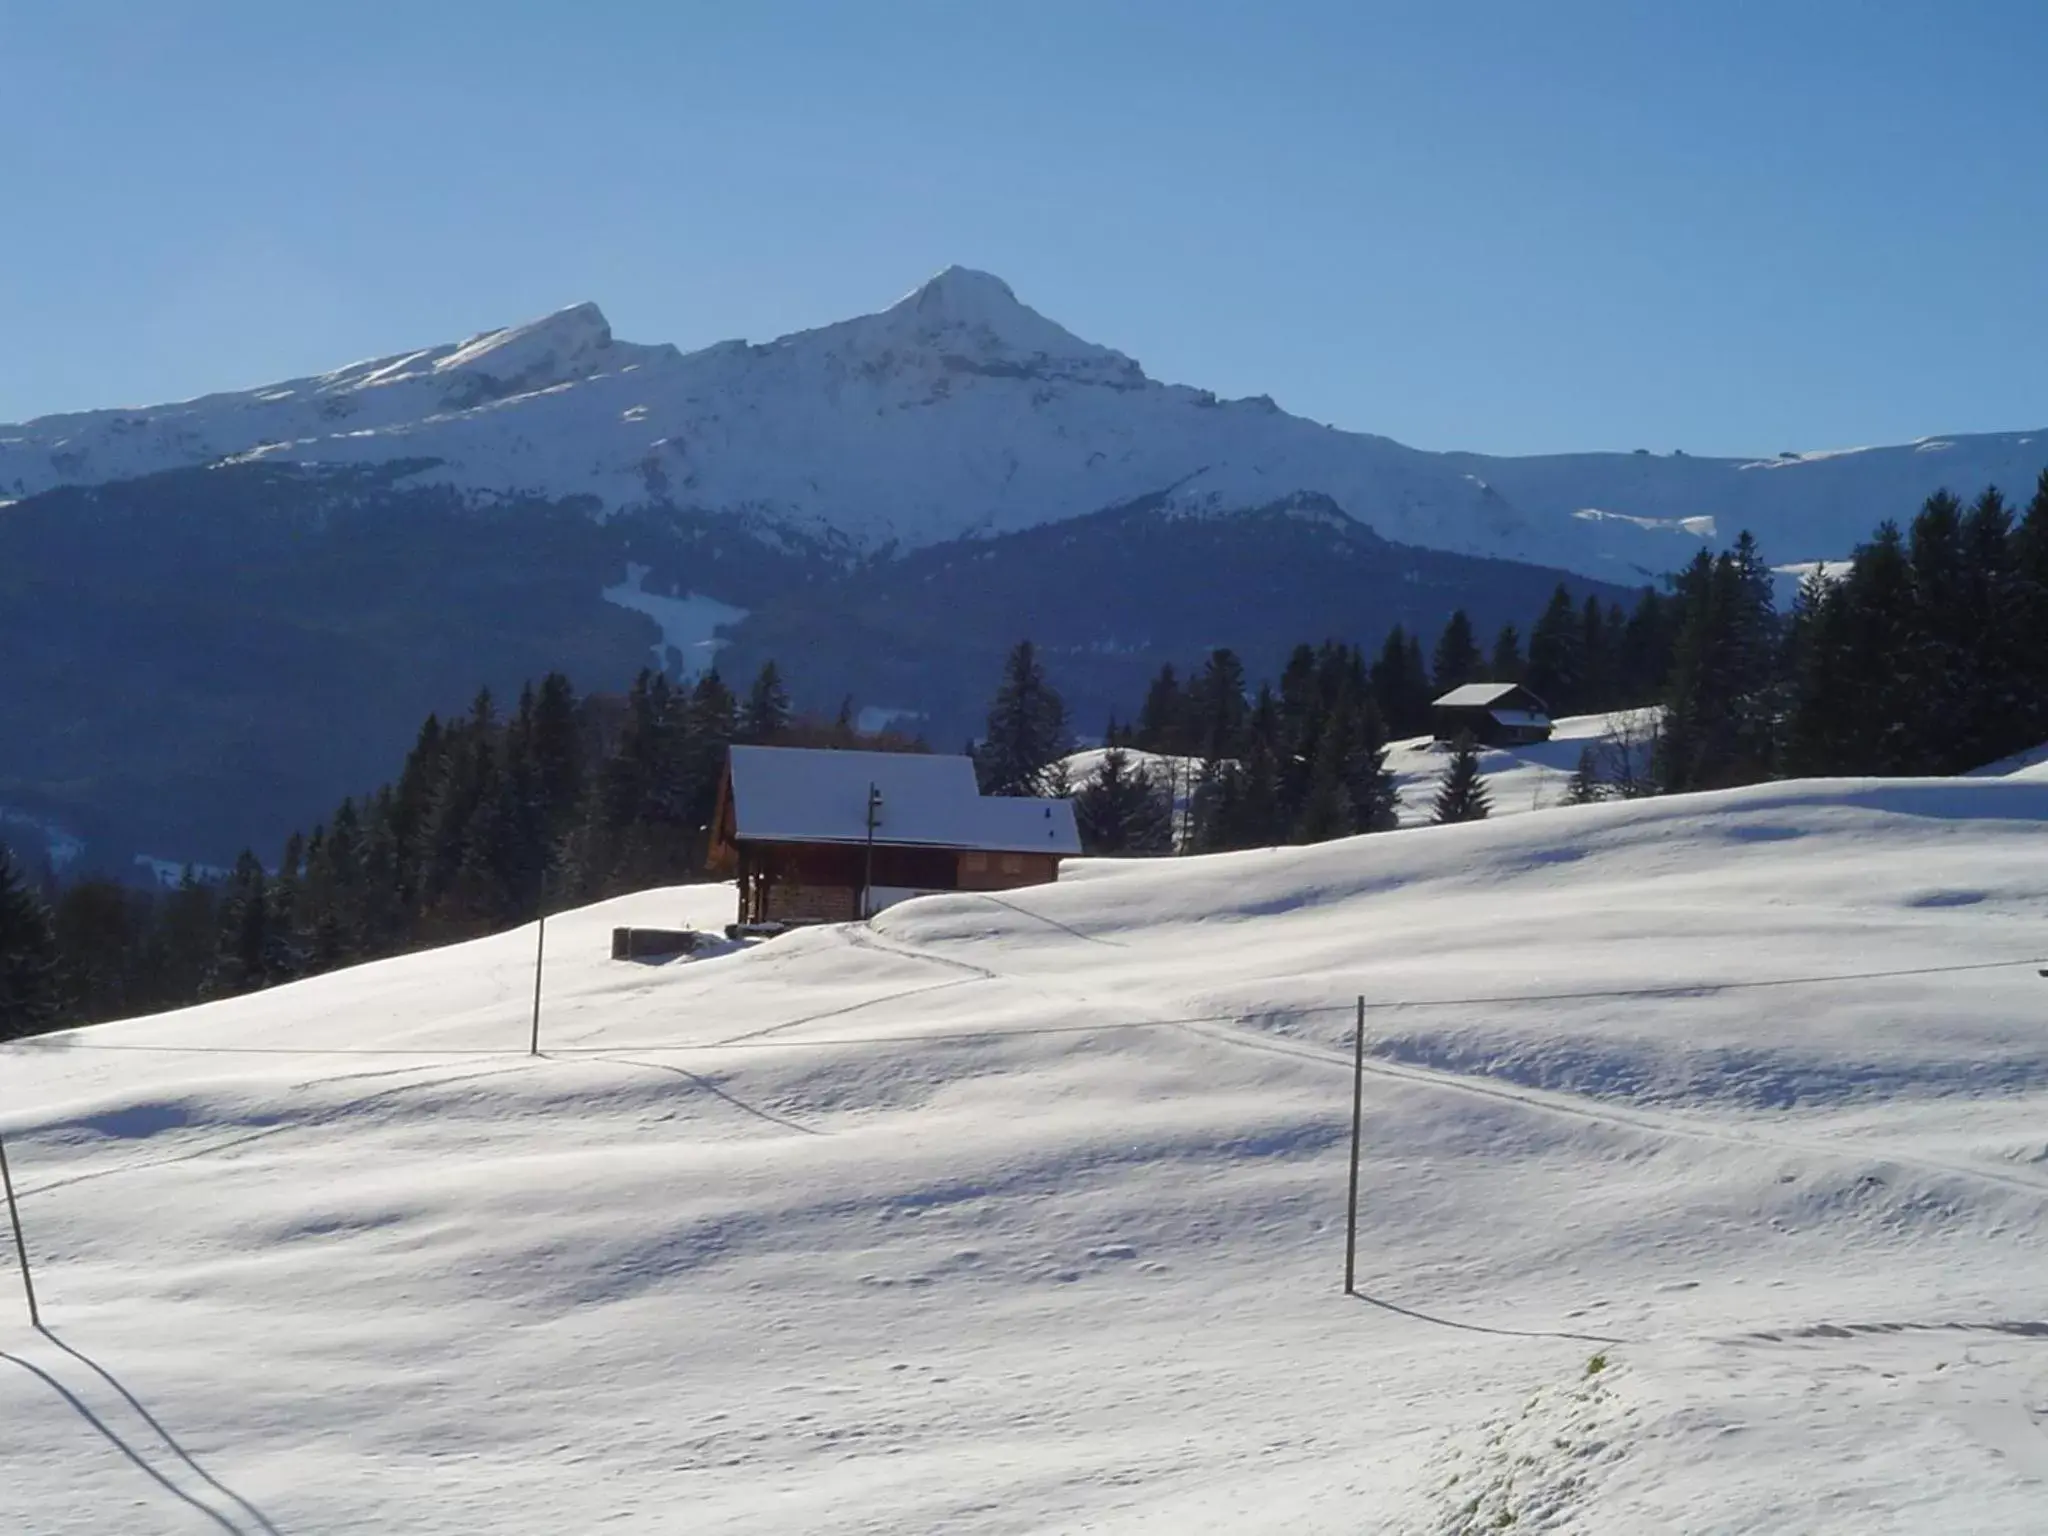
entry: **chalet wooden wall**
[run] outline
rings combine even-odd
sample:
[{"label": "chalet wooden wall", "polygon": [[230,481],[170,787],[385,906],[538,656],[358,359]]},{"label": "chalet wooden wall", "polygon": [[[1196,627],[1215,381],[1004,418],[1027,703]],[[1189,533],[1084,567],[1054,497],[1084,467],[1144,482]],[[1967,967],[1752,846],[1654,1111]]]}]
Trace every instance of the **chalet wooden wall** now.
[{"label": "chalet wooden wall", "polygon": [[958,890],[1000,890],[1055,882],[1058,872],[1058,857],[1050,854],[1025,853],[971,852],[959,854]]},{"label": "chalet wooden wall", "polygon": [[[858,920],[869,852],[859,844],[744,844],[737,850],[742,922],[841,922]],[[1056,881],[1059,857],[1040,853],[962,852],[947,849],[876,846],[872,858],[872,877],[875,887],[920,890],[1004,890]]]}]

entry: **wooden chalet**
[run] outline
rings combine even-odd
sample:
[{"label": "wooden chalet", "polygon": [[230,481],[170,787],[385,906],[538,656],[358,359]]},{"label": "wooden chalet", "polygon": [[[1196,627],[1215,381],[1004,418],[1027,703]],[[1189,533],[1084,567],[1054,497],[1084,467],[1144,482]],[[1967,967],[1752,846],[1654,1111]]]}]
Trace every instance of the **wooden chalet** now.
[{"label": "wooden chalet", "polygon": [[711,831],[711,870],[737,879],[740,923],[853,921],[911,896],[945,891],[1000,890],[1055,881],[1061,859],[1081,852],[1071,801],[980,795],[972,761],[966,756],[738,746],[731,749]]},{"label": "wooden chalet", "polygon": [[1450,742],[1467,733],[1481,744],[1498,747],[1547,741],[1553,730],[1546,703],[1526,688],[1514,683],[1472,683],[1455,688],[1432,703],[1433,734],[1438,741]]}]

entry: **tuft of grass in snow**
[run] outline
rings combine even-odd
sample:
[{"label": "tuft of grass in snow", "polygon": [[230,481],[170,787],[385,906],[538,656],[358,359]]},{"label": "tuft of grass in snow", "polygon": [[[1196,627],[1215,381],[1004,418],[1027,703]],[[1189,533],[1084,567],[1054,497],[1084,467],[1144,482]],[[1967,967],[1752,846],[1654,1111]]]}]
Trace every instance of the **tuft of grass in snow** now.
[{"label": "tuft of grass in snow", "polygon": [[1467,1445],[1448,1447],[1444,1457],[1459,1462],[1439,1486],[1444,1506],[1432,1522],[1409,1529],[1435,1536],[1473,1536],[1513,1528],[1542,1532],[1567,1532],[1581,1527],[1600,1475],[1624,1455],[1617,1419],[1625,1413],[1609,1385],[1616,1371],[1605,1352],[1592,1356],[1574,1379],[1542,1388],[1512,1411],[1480,1427],[1476,1450]]}]

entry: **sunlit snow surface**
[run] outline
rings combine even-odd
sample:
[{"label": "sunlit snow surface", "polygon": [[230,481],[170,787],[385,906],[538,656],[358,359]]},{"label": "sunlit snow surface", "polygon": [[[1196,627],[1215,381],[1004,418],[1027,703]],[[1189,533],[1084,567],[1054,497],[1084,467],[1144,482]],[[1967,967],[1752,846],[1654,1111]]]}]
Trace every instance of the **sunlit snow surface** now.
[{"label": "sunlit snow surface", "polygon": [[[0,1529],[40,1532],[1101,1531],[2039,1532],[2048,1499],[2048,986],[2028,963],[2048,948],[2048,782],[1815,783],[1576,809],[1294,849],[1124,865],[1078,861],[1057,887],[909,902],[864,928],[811,929],[723,958],[650,967],[605,959],[614,923],[717,925],[731,913],[729,889],[652,892],[549,921],[541,1060],[527,1058],[533,929],[169,1015],[0,1049],[0,1104],[50,1336],[0,1294]],[[1340,1295],[1353,997],[1367,998],[1360,1285],[1372,1301]]]}]

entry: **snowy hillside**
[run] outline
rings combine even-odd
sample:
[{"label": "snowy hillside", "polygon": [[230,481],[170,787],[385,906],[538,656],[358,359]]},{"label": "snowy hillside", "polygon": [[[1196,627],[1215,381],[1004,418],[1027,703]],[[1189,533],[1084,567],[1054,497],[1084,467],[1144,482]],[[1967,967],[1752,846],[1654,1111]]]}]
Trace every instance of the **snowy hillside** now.
[{"label": "snowy hillside", "polygon": [[[1561,806],[1583,750],[1594,750],[1596,775],[1610,786],[1620,774],[1646,779],[1650,766],[1655,710],[1640,710],[1557,718],[1550,741],[1481,750],[1481,775],[1489,797],[1489,816],[1498,817]],[[1427,735],[1389,743],[1385,762],[1398,794],[1398,817],[1402,828],[1428,824],[1437,787],[1452,749]],[[1126,762],[1171,788],[1178,826],[1184,829],[1193,788],[1201,780],[1201,760],[1125,749]],[[1078,791],[1099,773],[1106,749],[1089,747],[1063,759],[1069,787]]]},{"label": "snowy hillside", "polygon": [[1989,764],[1975,770],[1973,776],[2009,776],[2027,778],[2048,778],[2048,742]]},{"label": "snowy hillside", "polygon": [[[1555,720],[1550,741],[1481,749],[1481,775],[1489,797],[1489,816],[1496,817],[1561,806],[1583,751],[1593,749],[1597,778],[1609,786],[1621,775],[1647,781],[1654,736],[1654,709],[1565,717]],[[1402,826],[1417,826],[1429,821],[1438,784],[1452,752],[1449,746],[1427,736],[1390,743],[1385,764],[1395,780]]]},{"label": "snowy hillside", "polygon": [[[651,968],[603,959],[611,923],[721,920],[730,891],[652,892],[550,922],[543,1060],[524,1056],[531,929],[170,1015],[0,1049],[0,1103],[50,1335],[0,1295],[0,1527],[30,1531],[1357,1532],[2035,1533],[2046,1483],[2048,987],[2033,972],[2048,914],[2048,784],[1978,780],[1774,785],[1215,858],[1076,866],[1057,888],[909,902],[864,928],[809,930],[730,957]],[[1366,1301],[1340,1295],[1352,996],[1368,998],[1360,1282]]]},{"label": "snowy hillside", "polygon": [[1339,431],[1286,414],[1267,398],[1225,401],[1204,390],[1152,381],[1130,357],[1079,339],[1020,302],[999,278],[955,266],[884,311],[755,346],[735,340],[695,352],[617,342],[596,305],[583,304],[527,325],[250,391],[162,406],[51,417],[0,430],[0,496],[238,458],[349,464],[431,461],[418,478],[492,495],[592,496],[609,509],[658,505],[733,515],[760,529],[910,547],[1053,522],[1140,501],[1203,517],[1325,497],[1387,538],[1434,549],[1531,561],[1625,582],[1682,564],[1699,539],[1754,528],[1775,560],[1841,556],[1884,516],[1902,516],[1939,485],[1971,492],[1992,480],[2023,496],[2048,460],[2048,435],[2003,434],[1753,461],[1610,453],[1507,459],[1421,452],[1381,437]]}]

